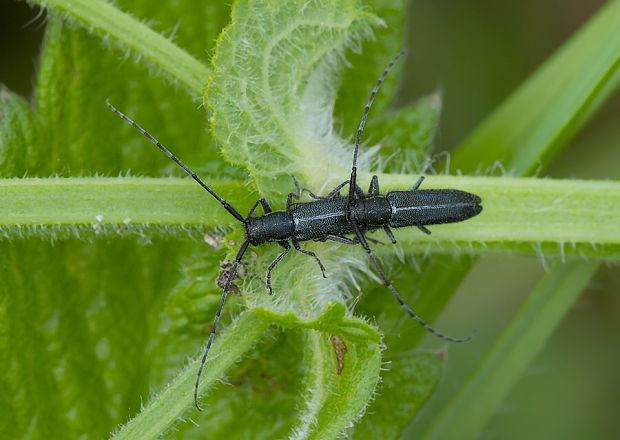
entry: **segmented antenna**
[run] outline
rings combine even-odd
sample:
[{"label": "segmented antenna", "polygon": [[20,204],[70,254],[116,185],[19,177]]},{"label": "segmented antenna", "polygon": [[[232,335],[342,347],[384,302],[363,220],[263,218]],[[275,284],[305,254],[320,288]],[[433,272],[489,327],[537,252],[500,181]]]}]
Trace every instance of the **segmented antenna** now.
[{"label": "segmented antenna", "polygon": [[234,208],[201,180],[193,171],[182,162],[154,137],[130,118],[116,108],[106,99],[105,103],[110,109],[122,119],[137,130],[162,151],[166,156],[172,160],[178,165],[221,204],[233,217],[242,223],[246,223],[244,217],[240,215],[238,211]]},{"label": "segmented antenna", "polygon": [[365,126],[369,111],[374,101],[376,95],[381,85],[396,63],[406,52],[402,51],[394,57],[390,63],[385,69],[372,90],[369,98],[365,106],[359,127],[356,134],[355,143],[351,175],[349,183],[348,207],[353,204],[356,186],[357,162],[358,152],[363,131]]},{"label": "segmented antenna", "polygon": [[217,331],[217,327],[229,289],[236,275],[239,264],[251,241],[246,240],[242,245],[238,252],[225,285],[223,291],[213,323],[208,341],[202,358],[200,364],[194,389],[194,403],[196,408],[200,411],[202,411],[199,402],[198,394],[200,381],[205,364]]},{"label": "segmented antenna", "polygon": [[365,237],[359,227],[356,223],[352,223],[356,237],[367,253],[371,262],[383,281],[384,285],[388,288],[400,305],[408,315],[421,325],[428,332],[444,340],[455,343],[459,343],[466,342],[472,339],[471,335],[464,338],[456,338],[448,336],[442,333],[429,324],[413,311],[400,295],[387,276],[379,264]]}]

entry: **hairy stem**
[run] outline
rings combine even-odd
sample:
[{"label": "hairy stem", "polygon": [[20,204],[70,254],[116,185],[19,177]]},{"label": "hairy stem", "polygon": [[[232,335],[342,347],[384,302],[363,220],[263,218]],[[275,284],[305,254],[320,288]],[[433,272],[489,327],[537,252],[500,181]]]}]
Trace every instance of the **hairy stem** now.
[{"label": "hairy stem", "polygon": [[38,4],[59,12],[96,33],[105,39],[110,39],[123,48],[127,48],[165,73],[172,81],[178,81],[188,88],[192,95],[200,96],[209,74],[208,67],[188,53],[129,14],[120,10],[113,5],[103,0],[32,0],[33,3]]},{"label": "hairy stem", "polygon": [[[435,251],[455,252],[514,251],[551,253],[555,255],[584,255],[605,258],[620,255],[620,237],[616,231],[620,220],[620,183],[611,181],[592,181],[519,178],[430,176],[424,183],[423,188],[457,188],[472,192],[482,197],[484,209],[480,215],[465,222],[432,227],[433,235],[427,236],[411,228],[396,231],[398,238],[409,250],[424,249],[431,245]],[[9,238],[13,233],[45,236],[46,231],[81,228],[84,233],[90,230],[97,232],[106,227],[117,227],[126,232],[137,228],[143,233],[147,227],[163,227],[172,235],[189,228],[213,228],[237,223],[213,199],[190,180],[173,178],[96,178],[0,179],[0,227]],[[214,181],[211,185],[243,213],[257,196],[240,189],[243,184],[229,181]],[[408,188],[414,180],[411,176],[399,175],[382,175],[383,190]],[[283,209],[283,202],[272,201],[275,208]]]}]

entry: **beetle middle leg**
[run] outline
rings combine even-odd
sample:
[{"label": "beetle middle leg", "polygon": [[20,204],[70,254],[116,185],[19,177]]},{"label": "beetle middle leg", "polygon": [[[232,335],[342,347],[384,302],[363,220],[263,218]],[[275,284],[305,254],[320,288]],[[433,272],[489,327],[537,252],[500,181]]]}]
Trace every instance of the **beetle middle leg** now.
[{"label": "beetle middle leg", "polygon": [[351,239],[347,237],[336,235],[328,235],[324,238],[327,240],[339,243],[353,245],[359,244],[358,240]]},{"label": "beetle middle leg", "polygon": [[424,181],[425,177],[423,176],[421,176],[416,182],[412,188],[412,191],[414,191],[418,190],[423,181]]},{"label": "beetle middle leg", "polygon": [[277,242],[284,248],[284,251],[277,256],[272,262],[268,268],[266,276],[266,285],[270,295],[272,294],[271,277],[272,272],[276,265],[287,255],[291,248],[290,244],[286,241]]},{"label": "beetle middle leg", "polygon": [[306,192],[310,198],[317,200],[326,200],[331,199],[338,196],[341,189],[348,184],[348,181],[344,181],[333,189],[325,196],[319,196],[315,194],[309,190],[301,187],[295,176],[292,176],[295,185],[296,191],[288,194],[286,205],[286,209],[289,209],[293,199],[299,199],[302,192]]},{"label": "beetle middle leg", "polygon": [[327,200],[339,196],[340,192],[341,189],[349,183],[349,181],[347,180],[338,185],[333,189],[325,196],[320,196],[315,194],[309,190],[304,188],[302,191],[305,191],[312,199],[319,200]]},{"label": "beetle middle leg", "polygon": [[[369,188],[368,193],[371,196],[379,196],[380,194],[379,183],[377,175],[373,175]],[[397,243],[396,239],[388,225],[387,225],[382,228],[393,245]],[[414,186],[413,191],[417,189],[423,180],[423,176]]]},{"label": "beetle middle leg", "polygon": [[293,198],[294,199],[298,200],[300,198],[302,190],[295,176],[291,176],[294,182],[295,188],[296,188],[295,192],[292,192],[288,194],[286,202],[286,210],[288,211],[292,202]]},{"label": "beetle middle leg", "polygon": [[387,226],[387,225],[383,227],[384,231],[390,240],[392,244],[396,244],[397,243],[396,239],[391,230],[389,226]]},{"label": "beetle middle leg", "polygon": [[325,269],[325,268],[321,261],[318,257],[314,252],[303,249],[301,247],[297,241],[295,240],[291,240],[293,244],[293,245],[297,251],[309,256],[313,257],[317,262],[321,270],[323,278],[326,278]]}]

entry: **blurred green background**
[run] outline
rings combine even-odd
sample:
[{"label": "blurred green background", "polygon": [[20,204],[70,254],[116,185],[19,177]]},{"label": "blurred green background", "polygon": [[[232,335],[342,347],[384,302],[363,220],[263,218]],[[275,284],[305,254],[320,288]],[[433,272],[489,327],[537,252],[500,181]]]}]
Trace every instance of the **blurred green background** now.
[{"label": "blurred green background", "polygon": [[[437,140],[437,150],[449,149],[463,138],[601,6],[602,1],[556,0],[491,0],[449,1],[411,0],[408,21],[408,45],[416,54],[407,61],[399,105],[439,88],[444,92],[444,110]],[[620,298],[620,269],[615,265],[601,270],[549,343],[532,364],[480,437],[486,439],[556,438],[571,439],[614,439],[620,437]],[[424,425],[424,416],[440,407],[444,396],[459,385],[491,341],[544,272],[544,263],[535,257],[482,257],[436,326],[458,329],[476,328],[478,336],[473,343],[450,348],[447,376],[417,422]],[[617,94],[542,175],[558,178],[577,178],[600,179],[617,178],[620,161],[620,98]],[[27,98],[31,95],[38,52],[46,18],[23,1],[0,0],[0,82]]]}]

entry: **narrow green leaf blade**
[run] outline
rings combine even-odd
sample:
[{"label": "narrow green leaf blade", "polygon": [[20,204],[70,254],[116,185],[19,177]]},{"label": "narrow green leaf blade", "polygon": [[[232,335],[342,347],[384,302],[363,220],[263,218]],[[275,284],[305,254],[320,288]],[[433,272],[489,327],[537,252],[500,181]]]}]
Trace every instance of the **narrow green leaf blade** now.
[{"label": "narrow green leaf blade", "polygon": [[[123,427],[113,436],[117,439],[146,439],[159,438],[161,434],[169,430],[193,404],[193,391],[200,357],[197,357],[174,379],[157,395],[153,398],[140,414]],[[233,324],[220,334],[213,348],[204,370],[199,390],[202,394],[224,376],[227,370],[239,360],[257,341],[269,326],[270,322],[259,315],[247,312],[237,317]]]},{"label": "narrow green leaf blade", "polygon": [[307,329],[304,333],[304,368],[305,376],[302,394],[304,400],[297,415],[297,421],[293,428],[292,439],[329,439],[336,438],[353,425],[363,413],[376,387],[381,369],[381,340],[379,332],[362,320],[345,316],[346,309],[341,303],[330,303],[316,320],[308,321],[301,320],[293,313],[281,314],[259,308],[255,312],[285,328],[298,328]]},{"label": "narrow green leaf blade", "polygon": [[544,345],[585,288],[598,267],[596,262],[577,262],[556,266],[543,278],[493,345],[476,370],[453,398],[434,419],[432,426],[418,438],[422,439],[475,438],[525,370],[533,358]]},{"label": "narrow green leaf blade", "polygon": [[181,82],[195,97],[200,94],[209,74],[208,67],[161,35],[155,32],[143,23],[104,0],[33,0],[33,2],[62,13],[67,17],[75,21],[104,38],[109,38],[122,47],[129,49],[168,75],[171,80]]},{"label": "narrow green leaf blade", "polygon": [[21,97],[9,91],[4,85],[0,84],[0,176],[21,176],[25,174],[34,160],[34,147],[37,136],[38,125],[27,101]]},{"label": "narrow green leaf blade", "polygon": [[620,65],[620,1],[611,1],[604,7],[497,110],[476,129],[454,153],[454,160],[462,169],[473,170],[478,166],[489,167],[498,161],[518,176],[531,174],[541,166],[545,166],[578,131],[593,113],[617,88],[620,83],[618,72]]},{"label": "narrow green leaf blade", "polygon": [[367,439],[381,439],[385,440],[399,438],[402,430],[421,408],[439,383],[443,370],[445,353],[418,353],[402,354],[396,357],[386,357],[390,370],[382,372],[382,379],[377,391],[377,395],[370,407],[368,413],[359,424],[354,427],[352,438]]}]

